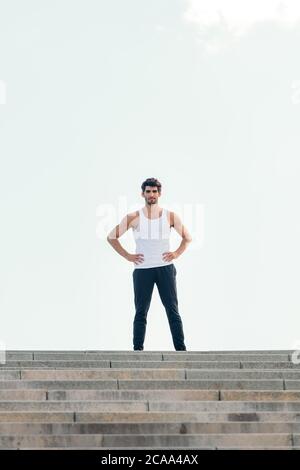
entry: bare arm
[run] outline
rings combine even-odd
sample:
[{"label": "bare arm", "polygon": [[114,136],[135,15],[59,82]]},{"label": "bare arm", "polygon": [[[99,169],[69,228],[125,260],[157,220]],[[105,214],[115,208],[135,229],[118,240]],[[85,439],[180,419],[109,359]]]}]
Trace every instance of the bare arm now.
[{"label": "bare arm", "polygon": [[107,240],[110,244],[117,252],[118,253],[125,258],[127,257],[129,253],[123,248],[118,239],[118,238],[126,232],[129,228],[130,222],[129,217],[130,216],[126,215],[117,226],[113,228],[107,237]]},{"label": "bare arm", "polygon": [[175,252],[177,255],[177,257],[181,255],[185,250],[190,242],[191,241],[188,241],[184,238],[183,237],[179,246]]},{"label": "bare arm", "polygon": [[179,216],[175,213],[173,213],[174,215],[174,228],[177,232],[182,238],[181,242],[179,246],[175,252],[178,258],[183,252],[184,252],[188,245],[192,240],[192,238],[186,227],[183,225],[181,220]]},{"label": "bare arm", "polygon": [[182,238],[181,242],[178,248],[173,252],[169,252],[163,253],[163,257],[164,261],[171,261],[179,256],[184,252],[188,245],[192,240],[192,238],[187,229],[182,223],[179,216],[171,211],[170,216],[171,224],[177,232]]},{"label": "bare arm", "polygon": [[121,236],[130,228],[131,222],[135,216],[135,214],[127,214],[116,227],[114,227],[108,235],[107,240],[117,253],[119,254],[129,261],[138,262],[143,262],[143,254],[130,254],[123,248],[118,239]]}]

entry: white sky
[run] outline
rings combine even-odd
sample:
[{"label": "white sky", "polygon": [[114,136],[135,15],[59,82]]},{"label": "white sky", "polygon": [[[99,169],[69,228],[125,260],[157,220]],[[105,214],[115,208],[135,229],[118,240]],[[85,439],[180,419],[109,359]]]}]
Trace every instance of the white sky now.
[{"label": "white sky", "polygon": [[[299,292],[300,252],[299,187],[300,117],[299,2],[293,1],[132,0],[52,0],[0,1],[0,202],[1,218],[0,281],[1,341],[9,349],[82,349],[131,350],[134,312],[132,273],[133,266],[109,247],[104,235],[130,209],[141,207],[140,185],[145,178],[154,176],[162,182],[163,190],[160,205],[175,210],[182,215],[196,242],[176,261],[179,308],[183,323],[187,350],[229,349],[293,349],[300,340],[300,303]],[[155,287],[148,317],[145,350],[174,350],[166,314]],[[119,239],[128,250],[135,251],[131,233]],[[179,239],[173,234],[172,249],[178,247]]]}]

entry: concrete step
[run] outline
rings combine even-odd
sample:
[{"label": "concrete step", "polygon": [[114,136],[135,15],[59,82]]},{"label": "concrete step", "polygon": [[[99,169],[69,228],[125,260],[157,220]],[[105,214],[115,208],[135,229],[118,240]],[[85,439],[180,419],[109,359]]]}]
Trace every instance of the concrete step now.
[{"label": "concrete step", "polygon": [[100,360],[96,361],[85,360],[83,361],[49,360],[43,361],[8,361],[0,365],[0,371],[7,370],[13,370],[44,369],[114,369],[175,369],[182,370],[187,368],[190,369],[214,369],[219,367],[221,369],[241,369],[241,363],[238,361],[166,361],[107,361]]},{"label": "concrete step", "polygon": [[166,389],[170,390],[175,389],[218,389],[216,390],[225,389],[244,389],[253,390],[257,389],[264,390],[284,390],[284,380],[204,380],[185,380],[119,380],[118,385],[119,389],[153,389],[151,390],[160,389]]},{"label": "concrete step", "polygon": [[[200,450],[299,450],[300,447],[292,446],[275,446],[275,447],[267,445],[265,446],[248,446],[243,446],[205,446],[197,446],[197,451]],[[154,446],[149,446],[146,450],[174,450],[174,446],[166,446],[162,447]],[[145,450],[144,446],[140,447],[114,447],[114,451],[117,450],[132,450],[130,449],[139,450]],[[88,450],[111,450],[111,447],[89,447]],[[88,448],[79,446],[77,447],[68,447],[68,450],[85,450]],[[187,449],[194,450],[194,446],[186,447],[176,446],[176,450]],[[47,449],[47,451],[56,450],[65,450],[65,447],[52,447]],[[34,450],[44,450],[44,447],[35,447]],[[22,447],[22,450],[33,450],[32,448]],[[5,450],[21,450],[17,448],[11,448]],[[3,448],[0,449],[3,450]]]},{"label": "concrete step", "polygon": [[45,370],[30,370],[21,370],[21,378],[27,380],[47,380],[51,379],[58,380],[62,379],[65,380],[99,379],[152,379],[158,379],[181,380],[185,379],[185,373],[184,369],[146,369],[148,370],[140,369],[114,369],[116,370],[108,369],[85,369],[83,370],[79,369],[65,370],[67,369]]},{"label": "concrete step", "polygon": [[[236,354],[234,353],[223,354],[209,353],[190,353],[179,351],[171,353],[147,353],[140,351],[139,352],[123,353],[74,353],[70,354],[66,353],[33,353],[31,357],[26,357],[26,360],[41,361],[51,360],[92,361],[98,360],[99,361],[170,361],[223,361],[280,361],[285,362],[290,360],[291,354],[287,353],[281,354],[275,354],[251,353],[253,354],[241,353]],[[14,359],[10,356],[7,356],[7,360],[24,360],[14,355]]]},{"label": "concrete step", "polygon": [[186,378],[188,379],[215,380],[213,379],[222,380],[226,379],[229,380],[252,380],[275,379],[284,379],[290,381],[296,381],[300,380],[300,370],[289,370],[285,369],[267,370],[246,370],[242,369],[236,370],[198,370],[186,369]]},{"label": "concrete step", "polygon": [[11,389],[21,389],[34,388],[37,386],[41,389],[53,388],[53,383],[56,389],[73,388],[82,388],[97,389],[95,388],[114,390],[118,389],[123,390],[176,390],[180,389],[191,390],[199,389],[206,390],[228,390],[232,389],[247,390],[285,390],[285,385],[284,380],[196,380],[170,380],[166,379],[156,380],[137,380],[133,379],[129,380],[120,380],[116,379],[115,381],[103,380],[94,381],[87,378],[84,380],[76,380],[76,375],[72,374],[69,381],[70,385],[67,384],[68,380],[59,380],[55,374],[52,374],[56,380],[41,380],[37,381],[21,380],[0,381],[0,389],[10,388]]},{"label": "concrete step", "polygon": [[53,390],[48,392],[47,397],[48,400],[65,400],[69,401],[74,400],[149,400],[186,400],[195,401],[218,400],[235,401],[239,400],[248,401],[300,401],[300,391],[272,390],[211,390],[187,389],[153,390],[148,390],[66,390]]},{"label": "concrete step", "polygon": [[[78,447],[67,446],[67,450],[96,450],[100,451],[107,450],[111,450],[110,447],[88,447],[76,446]],[[2,450],[45,450],[45,447],[24,447],[4,448],[0,448]],[[164,450],[168,449],[170,450],[174,450],[173,446],[169,447],[163,446],[165,447],[155,447],[151,446],[146,448],[149,450]],[[144,447],[134,447],[130,448],[126,447],[127,448],[121,447],[122,448],[115,447],[114,450],[128,450],[133,449],[144,450]],[[66,447],[47,447],[46,450],[49,451],[66,450]],[[217,450],[217,447],[207,447],[209,446],[199,447],[198,445],[197,450]],[[278,447],[274,448],[277,450],[281,449],[286,450],[291,450],[294,448],[285,446],[283,447]],[[180,447],[176,446],[176,449],[187,449],[187,447]]]},{"label": "concrete step", "polygon": [[[144,354],[156,354],[171,353],[178,354],[176,353],[195,354],[273,354],[291,354],[296,350],[292,349],[277,349],[279,350],[271,349],[261,349],[259,350],[191,350],[185,351],[163,350],[145,350],[141,352]],[[141,351],[133,351],[132,349],[120,350],[81,350],[83,349],[71,350],[67,349],[63,350],[29,349],[31,350],[13,349],[15,350],[9,349],[6,352],[7,356],[25,354],[33,354],[38,353],[47,354],[51,353],[52,354],[139,354]]]},{"label": "concrete step", "polygon": [[242,360],[220,360],[216,361],[212,360],[207,361],[203,360],[199,361],[182,360],[178,361],[164,360],[153,361],[141,360],[137,361],[91,360],[53,360],[15,361],[10,360],[0,364],[0,371],[7,370],[21,369],[54,368],[60,369],[64,368],[77,369],[97,368],[132,369],[136,368],[161,369],[190,369],[195,370],[200,369],[235,369],[244,371],[254,369],[284,369],[282,370],[291,369],[300,372],[299,364],[295,364],[291,361],[246,361],[240,358]]},{"label": "concrete step", "polygon": [[154,422],[150,423],[146,422],[140,423],[129,422],[99,423],[76,423],[0,423],[0,435],[35,435],[76,434],[142,434],[225,434],[247,433],[252,434],[258,433],[262,434],[289,433],[300,433],[300,423],[260,422],[191,422]]},{"label": "concrete step", "polygon": [[[92,447],[105,447],[109,448],[122,447],[126,448],[131,447],[141,447],[148,448],[152,446],[168,447],[173,446],[196,447],[201,446],[210,447],[243,445],[250,446],[271,446],[276,447],[280,446],[289,447],[293,446],[293,435],[290,433],[270,433],[272,434],[258,433],[216,434],[211,433],[207,434],[186,434],[182,435],[174,434],[133,434],[129,435],[119,434],[73,434],[45,435],[28,435],[24,436],[14,435],[0,435],[0,448],[7,448],[14,447],[18,448],[53,447],[72,447],[82,446],[87,448]],[[294,437],[296,444],[298,445],[297,433]]]},{"label": "concrete step", "polygon": [[165,401],[153,398],[152,400],[89,400],[58,400],[32,401],[28,400],[20,401],[0,401],[0,411],[55,411],[72,412],[79,411],[146,411],[158,411],[162,412],[169,411],[183,411],[187,412],[198,411],[221,412],[270,411],[274,412],[277,411],[300,411],[300,401],[268,401],[250,400],[252,401],[234,400],[221,401],[215,400],[179,400],[173,399]]},{"label": "concrete step", "polygon": [[300,364],[294,363],[291,361],[284,362],[268,361],[261,362],[257,361],[242,361],[241,364],[241,368],[244,369],[291,369],[300,370]]},{"label": "concrete step", "polygon": [[255,401],[253,400],[262,401],[282,401],[286,402],[291,401],[295,402],[299,400],[300,404],[300,391],[280,390],[246,390],[220,390],[220,400],[231,400],[235,401],[239,400],[246,401]]},{"label": "concrete step", "polygon": [[285,380],[284,383],[284,388],[287,390],[299,390],[300,388],[300,381],[296,380]]},{"label": "concrete step", "polygon": [[54,390],[48,392],[48,400],[51,401],[60,400],[64,401],[83,400],[91,401],[92,400],[111,400],[161,400],[198,400],[202,401],[213,400],[219,400],[219,390],[177,390],[173,389],[167,390],[162,389],[163,390],[86,390]]},{"label": "concrete step", "polygon": [[[197,379],[202,380],[249,380],[280,379],[288,381],[288,385],[297,387],[298,383],[300,380],[300,371],[290,370],[268,370],[264,371],[260,370],[244,371],[240,369],[235,371],[231,370],[226,371],[224,370],[210,370],[205,369],[201,370],[185,370],[185,374],[186,379],[195,380]],[[118,380],[118,375],[115,371],[111,373],[103,371],[102,376],[111,375],[116,378],[111,379],[111,382]],[[21,375],[19,372],[19,378],[17,374],[7,376],[9,381],[14,378],[19,379]],[[0,381],[1,383],[5,382],[5,374],[4,377],[0,377]],[[136,372],[134,377],[138,377],[138,373]],[[107,371],[111,371],[111,369],[107,369]],[[3,388],[1,384],[0,388]]]},{"label": "concrete step", "polygon": [[[83,368],[96,368],[111,369],[111,361],[107,360],[99,360],[95,361],[85,360],[46,360],[44,361],[40,360],[28,361],[24,360],[20,361],[14,361],[10,360],[0,365],[0,371],[4,370],[17,369],[42,369],[46,368],[61,369],[68,368],[72,369]],[[167,369],[166,364],[162,361],[157,361],[158,364],[162,364]],[[136,361],[138,367],[140,367],[140,362]],[[174,366],[178,366],[178,362],[173,366],[176,368],[181,368]],[[154,361],[154,368],[156,363]],[[129,363],[125,363],[128,365]]]},{"label": "concrete step", "polygon": [[38,389],[42,390],[61,389],[107,389],[114,390],[118,389],[118,379],[112,380],[22,380],[0,380],[0,390],[11,389]]},{"label": "concrete step", "polygon": [[[190,422],[244,422],[242,421],[251,422],[300,422],[300,412],[281,412],[277,411],[271,412],[265,411],[243,412],[195,412],[191,413],[185,412],[155,412],[149,411],[145,413],[141,412],[136,413],[134,412],[114,412],[110,413],[104,412],[78,412],[74,413],[74,422],[116,422],[163,422],[181,422],[185,423]],[[21,414],[15,412],[16,416],[11,419],[25,421],[26,419],[25,413]],[[0,412],[0,421],[5,420],[8,422],[10,418],[9,413],[4,413],[3,420]],[[42,420],[45,414],[37,413],[36,420]]]},{"label": "concrete step", "polygon": [[[189,372],[184,369],[148,369],[143,369],[38,369],[36,370],[32,369],[28,370],[24,369],[19,373],[16,371],[0,371],[0,379],[16,379],[21,378],[25,380],[78,380],[91,379],[95,380],[100,379],[117,379],[122,380],[143,379],[147,380],[151,379],[176,380],[185,380]],[[259,377],[263,377],[262,373]]]},{"label": "concrete step", "polygon": [[291,361],[243,361],[245,360],[235,361],[216,361],[212,360],[208,361],[200,360],[202,361],[144,361],[141,360],[137,361],[108,361],[100,360],[94,361],[86,360],[82,361],[62,360],[27,361],[8,361],[0,364],[0,371],[1,375],[8,371],[17,372],[22,369],[28,371],[40,368],[47,369],[101,369],[165,369],[176,369],[180,370],[185,369],[189,370],[214,369],[220,369],[227,370],[233,369],[237,371],[241,369],[250,372],[254,369],[258,371],[262,370],[294,370],[300,372],[300,365]]},{"label": "concrete step", "polygon": [[126,412],[122,411],[110,412],[55,412],[47,411],[43,412],[28,410],[30,411],[0,411],[0,423],[70,423],[74,422],[83,423],[94,423],[135,422],[139,423],[158,422],[178,422],[182,423],[199,422],[209,423],[218,422],[263,422],[296,423],[300,423],[300,412],[259,411],[249,412],[194,412],[190,413],[186,412],[154,412],[150,411],[142,412]]},{"label": "concrete step", "polygon": [[[75,414],[73,411],[69,412],[41,412],[30,410],[21,412],[15,411],[0,411],[0,423],[16,423],[21,422],[31,423],[40,422],[44,423],[69,422],[75,422]],[[118,411],[115,415],[119,415]],[[93,412],[91,415],[93,416]]]},{"label": "concrete step", "polygon": [[148,411],[148,402],[146,401],[123,400],[113,401],[65,401],[61,400],[55,401],[33,401],[0,401],[0,411],[55,411],[65,411],[63,412],[77,411]]},{"label": "concrete step", "polygon": [[46,400],[47,398],[47,391],[45,390],[40,390],[36,389],[32,390],[25,389],[9,389],[5,390],[0,390],[0,401],[17,400],[26,400],[37,401]]},{"label": "concrete step", "polygon": [[21,375],[20,370],[0,370],[0,381],[3,380],[20,379],[21,377]]},{"label": "concrete step", "polygon": [[286,390],[295,391],[299,390],[299,381],[270,380],[257,379],[243,379],[237,380],[233,379],[229,380],[223,379],[219,380],[215,379],[195,379],[173,380],[164,379],[160,380],[140,380],[136,379],[128,380],[120,380],[116,379],[108,380],[103,379],[95,380],[91,379],[75,380],[66,380],[62,379],[52,380],[26,380],[20,379],[12,380],[0,380],[0,390],[13,389],[33,389],[48,390],[59,389],[63,390],[74,389],[100,389],[104,390],[131,389],[218,389],[243,389],[247,388],[253,390],[257,389],[270,390]]},{"label": "concrete step", "polygon": [[0,365],[0,448],[21,449],[95,448],[102,449],[167,449],[210,448],[289,449],[300,448],[300,365],[292,362],[292,350],[233,351],[81,351],[10,350],[6,352],[6,362]]},{"label": "concrete step", "polygon": [[289,411],[296,412],[300,412],[300,401],[244,401],[240,400],[234,401],[208,401],[204,402],[196,401],[164,401],[166,402],[152,400],[148,402],[148,411],[158,411],[162,412],[169,411],[178,412],[176,411],[195,412],[249,412],[266,411],[277,412],[275,411],[285,412]]},{"label": "concrete step", "polygon": [[217,446],[213,449],[216,450],[294,450],[297,448],[293,446],[272,446],[268,445],[262,446],[259,445],[251,446],[246,445],[242,446],[237,445],[233,446],[228,445],[230,446]]},{"label": "concrete step", "polygon": [[300,391],[274,390],[219,390],[179,389],[172,388],[157,390],[152,389],[130,390],[52,390],[48,391],[42,390],[0,390],[0,408],[4,403],[26,401],[37,402],[68,401],[127,401],[131,400],[148,401],[210,401],[267,401],[300,402]]}]

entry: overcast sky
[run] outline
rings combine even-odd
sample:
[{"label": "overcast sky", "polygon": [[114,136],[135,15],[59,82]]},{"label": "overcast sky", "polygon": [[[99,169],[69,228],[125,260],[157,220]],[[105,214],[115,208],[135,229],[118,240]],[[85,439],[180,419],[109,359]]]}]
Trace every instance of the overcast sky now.
[{"label": "overcast sky", "polygon": [[[193,237],[193,242],[176,261],[178,300],[188,350],[293,349],[300,341],[300,221],[299,217],[300,135],[300,2],[295,0],[84,0],[0,0],[0,198],[1,220],[0,275],[1,342],[9,349],[75,349],[132,350],[134,303],[132,276],[133,264],[118,255],[106,241],[107,232],[129,211],[144,206],[139,187],[147,177],[157,177],[162,183],[160,206],[174,210],[181,215]],[[174,350],[166,314],[155,286],[147,324],[144,350]],[[130,231],[119,240],[128,251],[134,252],[133,236]],[[171,248],[176,249],[181,240],[172,232]]]}]

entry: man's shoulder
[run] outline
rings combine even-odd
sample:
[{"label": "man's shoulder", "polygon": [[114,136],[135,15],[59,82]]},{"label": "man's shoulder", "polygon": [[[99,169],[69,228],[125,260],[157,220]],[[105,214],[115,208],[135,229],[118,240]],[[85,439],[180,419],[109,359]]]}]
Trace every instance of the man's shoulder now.
[{"label": "man's shoulder", "polygon": [[127,215],[129,219],[133,219],[137,217],[139,217],[139,210],[137,210],[132,212],[131,212],[127,214]]},{"label": "man's shoulder", "polygon": [[129,229],[130,227],[133,228],[136,226],[136,223],[139,217],[139,210],[137,210],[132,212],[131,212],[127,214],[128,225]]}]

